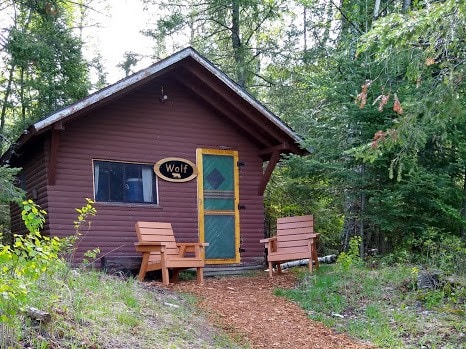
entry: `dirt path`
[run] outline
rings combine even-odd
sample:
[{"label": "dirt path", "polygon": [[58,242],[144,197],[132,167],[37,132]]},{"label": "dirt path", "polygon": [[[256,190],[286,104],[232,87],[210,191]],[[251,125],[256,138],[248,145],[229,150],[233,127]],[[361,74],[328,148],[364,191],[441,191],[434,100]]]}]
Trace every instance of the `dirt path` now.
[{"label": "dirt path", "polygon": [[185,281],[169,287],[177,291],[192,293],[200,299],[199,306],[206,311],[212,321],[218,324],[233,335],[239,335],[245,338],[250,344],[252,348],[319,349],[331,348],[360,349],[374,348],[375,347],[354,340],[345,335],[336,333],[319,323],[310,320],[302,309],[295,304],[283,298],[272,295],[275,287],[292,288],[296,282],[295,278],[289,274],[279,275],[270,280],[265,273],[249,277],[236,277],[206,278],[204,286],[199,286],[193,281]]}]

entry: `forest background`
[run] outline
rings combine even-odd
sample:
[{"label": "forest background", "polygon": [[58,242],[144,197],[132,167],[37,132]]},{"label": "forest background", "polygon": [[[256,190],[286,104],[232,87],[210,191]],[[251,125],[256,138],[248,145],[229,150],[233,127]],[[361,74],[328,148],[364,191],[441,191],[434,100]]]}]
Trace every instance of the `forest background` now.
[{"label": "forest background", "polygon": [[[465,101],[466,73],[466,5],[464,1],[378,0],[140,0],[153,20],[141,34],[153,41],[153,53],[148,57],[138,52],[125,52],[118,66],[127,75],[133,73],[140,61],[148,58],[154,62],[188,45],[192,46],[288,124],[303,138],[310,153],[307,157],[283,157],[266,191],[266,207],[268,223],[280,216],[314,213],[321,238],[322,253],[335,253],[347,249],[352,236],[361,237],[360,253],[364,255],[373,250],[399,261],[421,260],[436,254],[437,267],[451,269],[458,266],[458,257],[466,259],[466,129]],[[8,24],[0,27],[0,147],[3,153],[30,124],[106,85],[107,70],[99,53],[90,59],[84,58],[83,49],[87,30],[100,30],[93,14],[106,3],[100,0],[6,0],[0,4],[0,12],[8,17]],[[0,168],[1,231],[8,230],[8,202],[20,200],[23,193],[13,185],[18,170],[4,166]]]}]

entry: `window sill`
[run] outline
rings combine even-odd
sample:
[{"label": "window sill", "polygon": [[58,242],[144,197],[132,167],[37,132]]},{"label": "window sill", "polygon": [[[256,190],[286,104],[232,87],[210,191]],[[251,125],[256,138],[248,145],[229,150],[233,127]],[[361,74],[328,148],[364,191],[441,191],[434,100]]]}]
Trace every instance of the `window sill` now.
[{"label": "window sill", "polygon": [[111,207],[122,207],[129,208],[133,207],[138,208],[144,208],[159,209],[164,208],[158,204],[152,203],[132,203],[112,202],[108,202],[96,201],[94,206]]}]

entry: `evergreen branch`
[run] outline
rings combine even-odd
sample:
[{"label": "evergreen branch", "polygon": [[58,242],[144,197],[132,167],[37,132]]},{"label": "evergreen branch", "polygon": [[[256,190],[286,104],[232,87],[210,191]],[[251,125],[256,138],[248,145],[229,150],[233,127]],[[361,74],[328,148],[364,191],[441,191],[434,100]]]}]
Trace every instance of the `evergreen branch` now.
[{"label": "evergreen branch", "polygon": [[271,6],[267,14],[261,20],[251,32],[245,43],[247,46],[249,43],[249,42],[253,36],[265,22],[273,12],[273,7]]},{"label": "evergreen branch", "polygon": [[359,34],[363,34],[363,32],[349,19],[340,7],[335,4],[334,0],[330,0],[332,4],[340,13],[351,26],[357,30]]},{"label": "evergreen branch", "polygon": [[381,14],[385,12],[388,8],[395,0],[390,0],[392,1],[388,1],[386,5],[383,9],[379,11],[377,15],[374,19],[375,20],[379,19]]}]

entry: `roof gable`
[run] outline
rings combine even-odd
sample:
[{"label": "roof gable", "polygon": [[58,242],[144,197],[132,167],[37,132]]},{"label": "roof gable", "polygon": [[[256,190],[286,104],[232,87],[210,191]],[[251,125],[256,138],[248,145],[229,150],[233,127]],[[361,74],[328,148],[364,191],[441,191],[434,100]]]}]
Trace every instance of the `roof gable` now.
[{"label": "roof gable", "polygon": [[[251,136],[262,142],[263,146],[262,154],[264,158],[268,158],[273,151],[289,152],[301,154],[306,152],[299,145],[303,140],[275,115],[205,58],[192,48],[188,47],[136,73],[94,93],[79,101],[55,112],[43,119],[33,124],[18,140],[15,147],[21,147],[31,139],[53,128],[62,128],[65,123],[92,110],[108,103],[135,89],[162,76],[173,74],[175,79],[210,104]],[[1,157],[1,162],[7,162],[13,152],[11,148]]]}]

